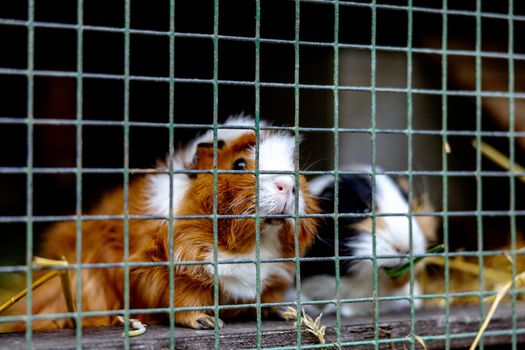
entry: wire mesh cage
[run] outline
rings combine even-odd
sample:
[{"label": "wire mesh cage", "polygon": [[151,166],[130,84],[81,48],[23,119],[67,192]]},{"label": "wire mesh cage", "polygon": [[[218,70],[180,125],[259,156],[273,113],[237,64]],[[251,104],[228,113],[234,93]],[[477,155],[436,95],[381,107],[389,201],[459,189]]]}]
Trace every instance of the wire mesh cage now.
[{"label": "wire mesh cage", "polygon": [[[390,0],[169,1],[61,1],[27,0],[0,3],[0,35],[6,47],[0,58],[0,224],[3,240],[0,257],[0,348],[80,348],[84,347],[239,348],[275,349],[344,348],[518,348],[524,343],[522,206],[525,150],[525,47],[525,8],[522,2]],[[278,210],[265,207],[268,182],[287,197]],[[399,280],[387,270],[398,268]]]}]

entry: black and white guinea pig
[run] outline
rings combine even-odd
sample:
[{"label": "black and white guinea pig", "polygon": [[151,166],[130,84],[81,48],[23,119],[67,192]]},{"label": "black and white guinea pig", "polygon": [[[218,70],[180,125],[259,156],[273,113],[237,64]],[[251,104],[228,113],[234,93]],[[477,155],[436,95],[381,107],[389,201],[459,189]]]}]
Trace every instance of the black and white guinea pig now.
[{"label": "black and white guinea pig", "polygon": [[[377,296],[410,296],[409,274],[394,280],[387,275],[382,268],[398,266],[408,261],[406,256],[411,249],[413,254],[425,254],[428,242],[435,239],[437,224],[431,216],[422,217],[412,216],[412,248],[410,244],[410,228],[408,216],[400,215],[408,213],[409,205],[406,192],[402,188],[392,177],[385,175],[375,175],[376,189],[375,196],[376,204],[376,253],[379,271]],[[372,238],[372,218],[366,215],[372,212],[372,179],[370,175],[340,175],[338,193],[338,213],[347,213],[366,214],[361,216],[343,217],[338,218],[339,244],[339,257],[372,257],[373,251]],[[324,300],[335,299],[335,261],[304,261],[301,265],[301,293],[303,300]],[[366,298],[374,296],[373,279],[373,262],[370,258],[340,261],[340,299]],[[326,218],[321,220],[316,241],[306,254],[306,257],[334,257],[334,219]],[[322,213],[334,213],[334,176],[328,175],[319,177],[310,182],[311,192],[318,197]],[[372,312],[372,302],[342,303],[341,312],[343,316],[365,315]],[[379,310],[383,312],[403,309],[409,306],[408,299],[379,301]],[[335,304],[327,304],[316,310],[326,313],[335,312]],[[416,279],[413,291],[415,297],[422,292]],[[415,299],[415,307],[419,308],[422,303],[421,299]],[[431,207],[427,206],[419,211],[429,211]],[[358,168],[366,172],[370,172],[369,168]],[[416,270],[420,269],[419,263]]]}]

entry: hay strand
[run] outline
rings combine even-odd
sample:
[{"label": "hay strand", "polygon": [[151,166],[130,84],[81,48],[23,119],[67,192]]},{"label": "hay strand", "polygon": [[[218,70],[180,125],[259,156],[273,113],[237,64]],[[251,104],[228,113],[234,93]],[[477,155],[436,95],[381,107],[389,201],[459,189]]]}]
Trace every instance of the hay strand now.
[{"label": "hay strand", "polygon": [[[326,326],[321,324],[321,320],[322,314],[319,315],[315,320],[310,316],[302,309],[301,320],[299,321],[302,327],[307,331],[317,337],[319,344],[326,344],[325,338]],[[293,327],[297,327],[297,310],[292,307],[288,307],[286,311],[283,314],[284,317],[291,320],[295,320]]]},{"label": "hay strand", "polygon": [[[489,310],[474,340],[469,349],[474,350],[477,346],[482,336],[494,314],[498,306],[502,300],[508,292],[512,286],[513,282],[509,282],[499,290],[494,301]],[[514,282],[515,283],[522,281],[525,276],[525,272],[522,272],[515,277]]]},{"label": "hay strand", "polygon": [[[29,289],[25,288],[14,296],[3,303],[0,307],[0,314],[2,313],[18,302],[21,299],[26,296],[28,290]],[[51,271],[40,278],[33,282],[31,286],[32,290],[35,290],[44,284],[51,279],[58,275],[59,275],[59,271]]]},{"label": "hay strand", "polygon": [[[31,288],[33,291],[40,287],[56,276],[60,276],[62,288],[68,311],[72,313],[75,311],[69,274],[69,270],[55,270],[47,273],[32,283]],[[54,260],[38,257],[34,257],[33,262],[33,266],[38,267],[50,268],[60,266],[68,266],[68,262],[63,256],[61,260]],[[4,312],[15,304],[21,299],[27,295],[28,288],[25,288],[0,306],[0,313]],[[74,318],[70,317],[69,321],[74,328],[76,322]]]},{"label": "hay strand", "polygon": [[[512,166],[513,171],[522,173],[525,172],[525,168],[515,163],[511,164],[510,159],[506,156],[493,147],[481,141],[479,149],[482,154],[483,155],[504,169],[510,171]],[[477,141],[473,138],[472,143],[473,147],[477,149]],[[520,176],[517,178],[525,184],[525,176]]]}]

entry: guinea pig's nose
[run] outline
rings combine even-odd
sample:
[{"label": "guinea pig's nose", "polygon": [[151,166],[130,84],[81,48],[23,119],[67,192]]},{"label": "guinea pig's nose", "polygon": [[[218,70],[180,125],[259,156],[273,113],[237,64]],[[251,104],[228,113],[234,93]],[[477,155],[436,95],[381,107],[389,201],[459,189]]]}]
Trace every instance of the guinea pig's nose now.
[{"label": "guinea pig's nose", "polygon": [[279,180],[275,181],[275,186],[276,190],[280,193],[287,194],[294,193],[294,185],[292,181],[282,181]]}]

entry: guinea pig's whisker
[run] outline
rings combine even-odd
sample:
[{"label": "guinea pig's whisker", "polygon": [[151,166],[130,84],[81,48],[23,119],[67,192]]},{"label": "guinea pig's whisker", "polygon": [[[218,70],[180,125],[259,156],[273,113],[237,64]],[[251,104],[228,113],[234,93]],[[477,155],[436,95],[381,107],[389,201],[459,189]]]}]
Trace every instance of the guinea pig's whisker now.
[{"label": "guinea pig's whisker", "polygon": [[310,159],[310,154],[307,159],[304,162],[305,165],[301,167],[303,171],[307,171],[309,170],[316,165],[324,161],[330,160],[329,159],[328,157],[322,158],[320,158],[316,160],[311,162]]}]

